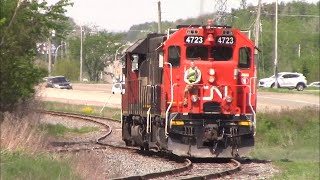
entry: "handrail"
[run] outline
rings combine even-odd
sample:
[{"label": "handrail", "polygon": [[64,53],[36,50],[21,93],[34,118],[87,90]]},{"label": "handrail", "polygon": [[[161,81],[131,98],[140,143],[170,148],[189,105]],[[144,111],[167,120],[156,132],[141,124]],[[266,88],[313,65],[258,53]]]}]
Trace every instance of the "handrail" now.
[{"label": "handrail", "polygon": [[146,127],[147,134],[150,133],[150,118],[151,120],[150,115],[151,107],[150,107],[147,112],[147,129]]},{"label": "handrail", "polygon": [[165,126],[165,135],[167,139],[168,137],[168,120],[169,110],[171,109],[173,102],[174,99],[173,94],[173,90],[174,86],[178,85],[177,84],[176,82],[172,87],[172,93],[170,105],[168,107],[166,111],[166,115]]},{"label": "handrail", "polygon": [[167,109],[166,111],[165,126],[165,135],[167,139],[168,136],[168,117],[169,111],[173,103],[173,95],[174,97],[173,92],[172,77],[172,64],[168,62],[164,62],[164,64],[168,64],[170,67],[170,80],[171,96],[171,100],[170,104]]},{"label": "handrail", "polygon": [[250,90],[249,95],[250,93],[249,98],[249,105],[253,113],[254,119],[253,125],[254,127],[254,137],[256,133],[256,112],[255,112],[251,103],[251,99],[252,93],[251,91],[252,87],[251,89],[252,85],[252,79],[256,79],[258,77],[251,77],[250,80]]}]

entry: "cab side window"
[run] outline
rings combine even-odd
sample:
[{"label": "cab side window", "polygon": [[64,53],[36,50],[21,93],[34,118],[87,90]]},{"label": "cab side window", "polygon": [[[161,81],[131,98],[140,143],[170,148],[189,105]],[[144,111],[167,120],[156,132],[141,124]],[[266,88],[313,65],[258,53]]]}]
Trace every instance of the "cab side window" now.
[{"label": "cab side window", "polygon": [[179,46],[170,46],[168,49],[168,62],[172,64],[172,67],[179,67],[180,65],[180,59],[181,51]]},{"label": "cab side window", "polygon": [[241,49],[240,47],[239,54],[239,62],[238,67],[241,68],[250,68],[251,56],[251,49],[247,47],[242,47]]}]

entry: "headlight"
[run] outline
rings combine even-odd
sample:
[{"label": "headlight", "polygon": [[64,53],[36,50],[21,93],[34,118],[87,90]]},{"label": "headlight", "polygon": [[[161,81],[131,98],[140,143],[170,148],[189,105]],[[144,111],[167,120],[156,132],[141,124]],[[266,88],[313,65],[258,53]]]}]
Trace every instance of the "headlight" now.
[{"label": "headlight", "polygon": [[209,71],[209,75],[213,76],[215,74],[215,70],[214,69],[210,69]]},{"label": "headlight", "polygon": [[233,100],[231,96],[228,96],[225,98],[226,102],[231,103],[232,101]]},{"label": "headlight", "polygon": [[193,103],[197,102],[198,98],[198,96],[197,95],[193,95],[191,96],[191,100]]}]

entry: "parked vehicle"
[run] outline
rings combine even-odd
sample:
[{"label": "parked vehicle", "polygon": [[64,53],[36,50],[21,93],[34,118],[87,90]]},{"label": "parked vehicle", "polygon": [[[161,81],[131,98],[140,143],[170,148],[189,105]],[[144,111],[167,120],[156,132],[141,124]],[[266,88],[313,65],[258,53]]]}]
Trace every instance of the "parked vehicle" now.
[{"label": "parked vehicle", "polygon": [[61,89],[72,89],[72,86],[70,82],[63,76],[54,76],[52,77],[48,77],[47,80],[46,87],[56,88]]},{"label": "parked vehicle", "polygon": [[313,82],[306,86],[311,87],[315,87],[320,88],[320,82],[319,81],[317,82]]},{"label": "parked vehicle", "polygon": [[[307,87],[307,82],[306,78],[303,74],[299,73],[285,72],[279,72],[277,78],[278,88],[282,88],[297,89],[298,91],[302,91],[303,89]],[[259,87],[275,88],[275,76],[270,76],[272,77],[261,79],[259,81]]]},{"label": "parked vehicle", "polygon": [[125,89],[124,84],[120,83],[115,83],[114,85],[113,83],[112,90],[112,94],[124,94],[125,93]]}]

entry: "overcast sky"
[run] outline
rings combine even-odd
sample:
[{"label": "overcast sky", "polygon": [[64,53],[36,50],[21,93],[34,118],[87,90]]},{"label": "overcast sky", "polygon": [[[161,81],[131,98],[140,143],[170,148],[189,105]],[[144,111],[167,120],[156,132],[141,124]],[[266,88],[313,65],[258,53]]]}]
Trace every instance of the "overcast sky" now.
[{"label": "overcast sky", "polygon": [[[96,25],[100,28],[109,31],[127,31],[133,25],[148,22],[157,21],[158,16],[157,3],[160,0],[72,0],[75,6],[68,8],[67,15],[73,18],[77,24],[92,25]],[[201,0],[161,0],[162,20],[174,21],[178,19],[183,19],[193,17],[197,17],[200,13],[200,5]],[[214,4],[215,0],[203,0],[203,13],[213,13],[215,9]],[[228,0],[228,7],[236,8],[239,7],[240,0]],[[248,4],[257,4],[258,0],[247,0]],[[277,0],[262,0],[262,3],[271,3]],[[315,3],[320,0],[306,0],[304,1]],[[279,4],[281,1],[288,2],[293,0],[278,0]],[[49,0],[49,2],[54,2],[58,0]]]}]

